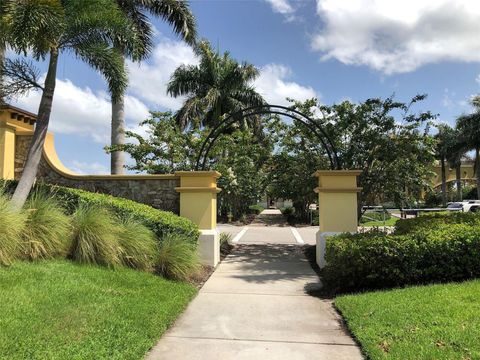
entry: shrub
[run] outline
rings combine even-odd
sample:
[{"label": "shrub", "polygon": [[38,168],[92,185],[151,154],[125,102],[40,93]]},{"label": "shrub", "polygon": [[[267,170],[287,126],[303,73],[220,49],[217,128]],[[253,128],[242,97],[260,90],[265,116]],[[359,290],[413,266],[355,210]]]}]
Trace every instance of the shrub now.
[{"label": "shrub", "polygon": [[148,228],[142,224],[130,218],[127,218],[122,221],[120,225],[119,235],[118,239],[120,248],[119,253],[121,263],[126,266],[137,269],[149,271],[153,269],[154,260],[157,249],[157,241],[153,232]]},{"label": "shrub", "polygon": [[223,232],[221,232],[220,235],[220,246],[230,243],[232,239],[232,234]]},{"label": "shrub", "polygon": [[280,209],[283,215],[287,217],[292,216],[294,214],[295,210],[293,207],[285,207]]},{"label": "shrub", "polygon": [[102,265],[111,267],[120,263],[118,238],[119,230],[110,212],[106,209],[95,205],[89,204],[81,203],[73,216],[73,228],[72,243],[69,256],[74,260],[83,263],[88,263]]},{"label": "shrub", "polygon": [[188,240],[181,236],[168,235],[159,245],[159,248],[155,264],[157,272],[161,275],[167,278],[180,281],[185,281],[192,277],[195,273],[199,271],[200,267],[198,255],[195,247]]},{"label": "shrub", "polygon": [[[185,238],[189,239],[191,243],[196,244],[200,233],[197,226],[190,220],[176,215],[171,212],[159,210],[147,205],[126,199],[104,194],[90,192],[78,189],[46,184],[37,184],[34,189],[43,191],[49,194],[53,194],[59,204],[65,208],[68,214],[73,214],[80,204],[89,204],[101,207],[106,208],[121,219],[131,218],[143,224],[153,231],[160,240],[167,234],[185,235]],[[14,181],[10,181],[5,184],[9,191],[13,191],[16,185]]]},{"label": "shrub", "polygon": [[264,210],[265,210],[264,207],[258,204],[254,204],[256,205],[250,205],[249,208],[249,213],[258,215],[259,214]]},{"label": "shrub", "polygon": [[0,194],[0,265],[10,265],[12,261],[18,256],[21,248],[21,235],[25,225],[25,216],[23,212],[14,210],[10,205],[8,198],[2,194]]},{"label": "shrub", "polygon": [[23,239],[22,248],[23,256],[28,259],[33,260],[51,258],[58,256],[66,256],[70,243],[71,224],[70,219],[63,211],[52,197],[47,196],[44,192],[34,192],[25,205],[26,219],[26,225],[22,235]]},{"label": "shrub", "polygon": [[408,234],[414,232],[420,232],[444,224],[459,224],[464,223],[474,225],[480,225],[480,214],[473,213],[453,212],[442,212],[440,213],[427,213],[415,218],[407,219],[399,219],[395,225],[395,234],[398,235]]},{"label": "shrub", "polygon": [[386,235],[380,232],[371,232],[360,234],[344,234],[328,239],[326,247],[326,267],[322,270],[324,279],[328,286],[338,290],[374,289],[432,282],[457,281],[480,276],[480,227],[466,223],[462,224],[444,224],[404,235]]}]

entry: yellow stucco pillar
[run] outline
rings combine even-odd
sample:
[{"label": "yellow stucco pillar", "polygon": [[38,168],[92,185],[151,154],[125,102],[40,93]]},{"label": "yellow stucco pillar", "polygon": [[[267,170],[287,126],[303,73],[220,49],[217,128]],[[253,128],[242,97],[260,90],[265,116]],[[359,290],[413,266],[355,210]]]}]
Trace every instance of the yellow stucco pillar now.
[{"label": "yellow stucco pillar", "polygon": [[15,161],[15,129],[7,125],[0,120],[0,179],[4,179],[9,180],[14,179]]},{"label": "yellow stucco pillar", "polygon": [[315,190],[319,196],[319,230],[317,233],[317,262],[320,268],[325,267],[325,247],[327,237],[336,234],[344,232],[356,232],[358,224],[358,213],[357,204],[358,192],[362,190],[357,185],[357,178],[362,172],[358,170],[321,170],[314,174],[318,179],[318,186]]},{"label": "yellow stucco pillar", "polygon": [[199,239],[199,254],[202,262],[207,265],[216,266],[220,259],[220,253],[219,234],[217,230],[217,194],[222,190],[217,187],[217,180],[221,173],[214,171],[179,171],[174,174],[180,177],[180,186],[175,189],[180,193],[180,215],[193,221],[199,228],[201,232]]}]

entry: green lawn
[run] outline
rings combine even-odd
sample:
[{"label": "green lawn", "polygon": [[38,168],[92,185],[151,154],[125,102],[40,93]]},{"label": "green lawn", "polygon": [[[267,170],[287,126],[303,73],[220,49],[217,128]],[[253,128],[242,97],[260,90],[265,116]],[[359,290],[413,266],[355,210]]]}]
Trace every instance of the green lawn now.
[{"label": "green lawn", "polygon": [[128,269],[109,270],[104,268],[74,264],[66,261],[48,261],[35,263],[19,262],[8,268],[0,268],[0,359],[10,359],[140,359],[156,342],[167,328],[177,317],[196,293],[196,289],[188,284],[171,282],[150,274]]},{"label": "green lawn", "polygon": [[346,320],[350,329],[361,344],[365,354],[372,359],[480,359],[480,280],[461,283],[415,287],[388,291],[367,293],[358,295],[350,295],[338,297],[334,302]]}]

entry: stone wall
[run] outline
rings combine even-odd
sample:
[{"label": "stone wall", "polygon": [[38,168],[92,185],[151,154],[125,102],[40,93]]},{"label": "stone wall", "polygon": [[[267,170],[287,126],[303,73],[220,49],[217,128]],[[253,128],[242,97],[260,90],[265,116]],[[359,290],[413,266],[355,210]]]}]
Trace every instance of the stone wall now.
[{"label": "stone wall", "polygon": [[[94,192],[104,193],[133,200],[142,203],[147,204],[159,209],[170,211],[179,214],[180,199],[179,194],[174,188],[180,186],[180,182],[179,178],[173,175],[137,175],[117,176],[101,175],[97,176],[91,175],[73,175],[62,172],[52,166],[44,154],[41,161],[38,173],[37,180],[52,184],[81,189]],[[15,146],[15,179],[19,179],[25,162],[31,135],[17,135]]]}]

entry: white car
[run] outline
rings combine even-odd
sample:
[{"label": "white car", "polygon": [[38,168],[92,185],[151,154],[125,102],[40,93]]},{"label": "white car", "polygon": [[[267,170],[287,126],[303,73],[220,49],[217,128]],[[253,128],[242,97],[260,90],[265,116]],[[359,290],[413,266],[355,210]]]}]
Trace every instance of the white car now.
[{"label": "white car", "polygon": [[447,210],[453,211],[474,212],[480,212],[480,200],[465,200],[461,202],[457,202],[449,203],[447,206]]}]

